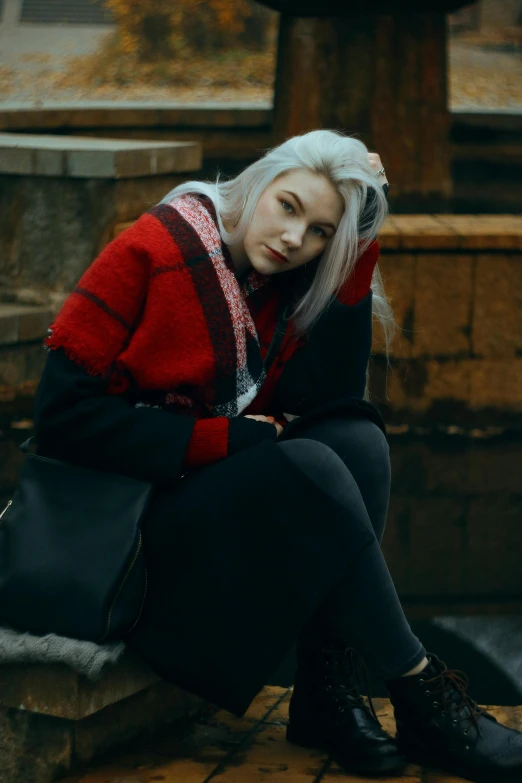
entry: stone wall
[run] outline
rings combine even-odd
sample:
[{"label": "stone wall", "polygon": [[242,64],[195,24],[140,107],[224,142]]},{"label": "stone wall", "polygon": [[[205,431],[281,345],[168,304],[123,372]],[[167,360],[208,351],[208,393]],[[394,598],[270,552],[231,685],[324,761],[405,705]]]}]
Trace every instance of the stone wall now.
[{"label": "stone wall", "polygon": [[380,238],[382,250],[380,268],[400,329],[392,351],[392,369],[388,372],[384,360],[382,335],[377,325],[374,342],[375,359],[372,375],[372,387],[376,398],[384,408],[390,423],[431,423],[472,426],[499,424],[517,425],[522,411],[522,216],[490,216],[411,215],[390,217]]},{"label": "stone wall", "polygon": [[510,432],[493,434],[450,430],[429,433],[425,431],[390,434],[392,470],[392,497],[383,547],[394,581],[402,599],[413,604],[430,604],[455,608],[459,603],[464,613],[475,614],[477,605],[502,604],[500,611],[520,612],[522,608],[522,580],[520,572],[520,553],[522,549],[522,497],[519,467],[522,462],[522,436]]},{"label": "stone wall", "polygon": [[201,165],[201,146],[196,142],[154,142],[0,133],[0,299],[59,306],[87,267],[110,239],[117,222],[136,218],[156,203],[172,188],[186,180],[188,172],[198,172]]}]

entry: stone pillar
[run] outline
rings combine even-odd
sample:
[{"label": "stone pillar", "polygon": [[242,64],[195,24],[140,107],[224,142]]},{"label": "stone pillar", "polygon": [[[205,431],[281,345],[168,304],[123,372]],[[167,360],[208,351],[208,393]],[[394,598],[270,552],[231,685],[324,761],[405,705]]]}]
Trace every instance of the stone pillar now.
[{"label": "stone pillar", "polygon": [[421,14],[410,13],[379,16],[331,18],[296,18],[283,13],[281,17],[274,105],[274,144],[280,143],[293,135],[321,127],[341,130],[356,135],[372,150],[380,154],[393,187],[394,205],[404,211],[445,211],[451,192],[449,128],[450,121],[447,97],[447,49],[446,16],[441,13]]}]

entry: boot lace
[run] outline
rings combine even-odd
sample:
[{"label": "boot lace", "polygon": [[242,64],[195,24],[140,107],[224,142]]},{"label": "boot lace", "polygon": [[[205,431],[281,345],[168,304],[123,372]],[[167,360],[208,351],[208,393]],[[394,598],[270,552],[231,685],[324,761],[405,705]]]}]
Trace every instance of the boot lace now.
[{"label": "boot lace", "polygon": [[[338,711],[342,713],[346,708],[351,709],[355,704],[369,711],[377,722],[378,719],[370,693],[370,680],[368,670],[364,661],[359,653],[353,647],[323,647],[321,651],[325,654],[328,673],[326,677],[328,683],[326,687],[331,695],[333,700],[338,706]],[[368,705],[359,691],[365,691],[368,695]],[[345,720],[341,719],[340,724]]]},{"label": "boot lace", "polygon": [[451,708],[455,706],[458,717],[454,720],[462,721],[467,720],[472,722],[480,736],[482,736],[478,722],[478,717],[486,711],[467,695],[466,691],[469,685],[469,680],[466,674],[459,670],[448,670],[445,664],[441,662],[444,668],[436,677],[429,679],[424,679],[424,683],[431,685],[429,693],[441,697],[443,708],[446,712],[450,712]]}]

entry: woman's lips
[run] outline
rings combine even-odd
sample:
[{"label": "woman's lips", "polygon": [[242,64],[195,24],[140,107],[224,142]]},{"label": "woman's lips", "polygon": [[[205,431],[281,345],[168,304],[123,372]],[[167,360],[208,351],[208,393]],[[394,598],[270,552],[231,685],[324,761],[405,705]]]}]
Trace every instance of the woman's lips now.
[{"label": "woman's lips", "polygon": [[281,263],[289,263],[286,257],[274,250],[268,246],[267,247],[268,249],[271,253],[275,259]]}]

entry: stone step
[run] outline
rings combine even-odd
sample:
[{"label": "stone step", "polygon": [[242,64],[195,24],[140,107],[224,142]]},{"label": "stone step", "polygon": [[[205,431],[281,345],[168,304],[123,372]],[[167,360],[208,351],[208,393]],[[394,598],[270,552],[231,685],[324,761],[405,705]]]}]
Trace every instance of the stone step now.
[{"label": "stone step", "polygon": [[49,307],[41,306],[31,306],[7,303],[0,303],[0,346],[11,345],[43,339],[46,335],[48,327],[52,319],[52,313]]},{"label": "stone step", "polygon": [[0,666],[0,726],[1,746],[0,783],[48,783],[74,770],[94,757],[123,742],[134,742],[152,732],[168,728],[174,738],[182,727],[206,705],[200,699],[160,679],[145,664],[127,650],[116,663],[105,664],[97,681],[89,680],[62,663],[46,664],[4,664]]},{"label": "stone step", "polygon": [[[156,741],[140,743],[131,750],[106,758],[103,765],[93,765],[73,777],[66,778],[63,783],[147,783],[160,780],[164,783],[203,783],[210,779],[225,783],[332,783],[370,783],[368,778],[347,775],[321,751],[305,749],[286,742],[285,735],[291,689],[266,686],[258,695],[243,718],[238,718],[223,710],[202,716],[189,734],[182,739],[170,738],[167,732]],[[386,777],[386,783],[463,783],[461,778],[430,769],[411,764],[401,777]],[[522,728],[522,707],[503,708],[494,706],[491,711],[497,719],[518,729]],[[391,734],[395,733],[392,708],[388,699],[374,699],[375,705],[382,724]]]},{"label": "stone step", "polygon": [[23,0],[20,23],[45,24],[84,24],[93,25],[114,23],[113,16],[101,0],[46,0],[45,4],[38,0]]},{"label": "stone step", "polygon": [[465,249],[476,251],[499,250],[518,251],[522,250],[522,215],[501,214],[497,215],[479,214],[475,215],[453,214],[422,214],[394,215],[388,217],[379,237],[381,248],[387,251],[402,250],[439,250],[452,251]]},{"label": "stone step", "polygon": [[195,141],[148,141],[51,135],[11,133],[0,133],[0,174],[51,177],[125,179],[196,171],[201,167],[202,153],[200,144]]}]

